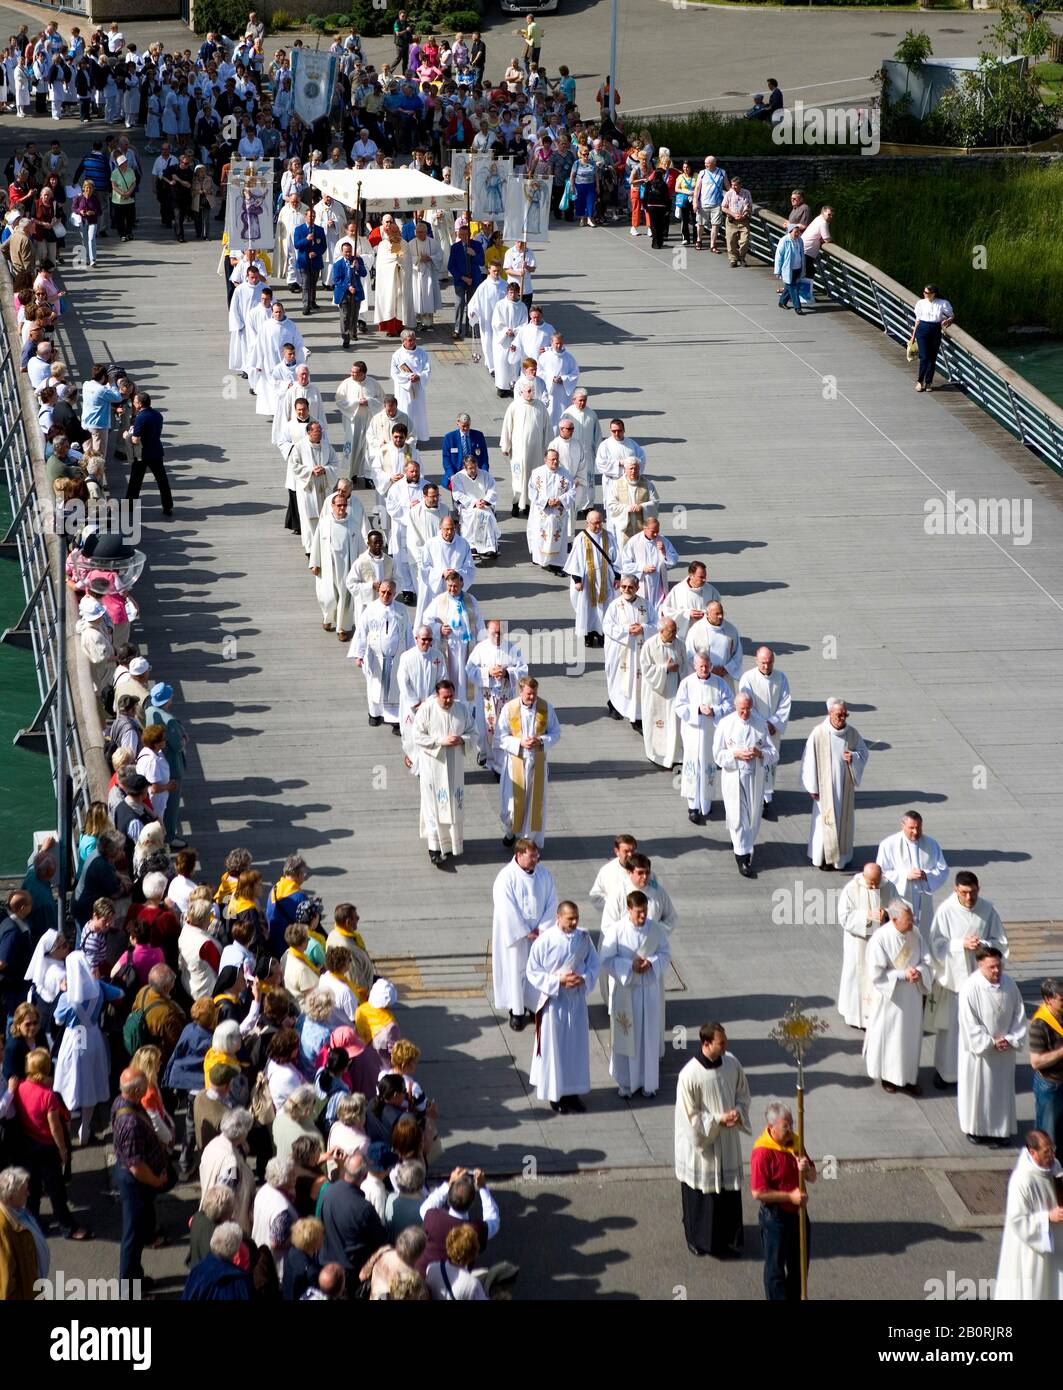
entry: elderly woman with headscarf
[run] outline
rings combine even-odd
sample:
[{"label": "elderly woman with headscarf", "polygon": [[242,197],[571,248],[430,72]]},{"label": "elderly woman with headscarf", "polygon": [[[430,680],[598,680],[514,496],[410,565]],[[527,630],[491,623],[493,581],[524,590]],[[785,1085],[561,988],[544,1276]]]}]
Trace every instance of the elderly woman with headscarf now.
[{"label": "elderly woman with headscarf", "polygon": [[391,1046],[401,1038],[399,1026],[390,1010],[397,1000],[397,992],[392,982],[381,978],[376,981],[370,991],[368,1001],[360,1005],[356,1012],[354,1023],[360,1038],[367,1044],[371,1044],[385,1061],[389,1061]]},{"label": "elderly woman with headscarf", "polygon": [[80,1114],[79,1134],[81,1144],[86,1145],[92,1137],[92,1123],[96,1106],[107,1102],[111,1098],[109,1049],[101,1024],[107,1003],[120,1000],[124,994],[119,987],[95,979],[84,952],[74,950],[66,959],[66,990],[55,1009],[55,1021],[65,1027],[57,1058],[54,1088],[70,1112]]},{"label": "elderly woman with headscarf", "polygon": [[30,1000],[38,1010],[40,1031],[52,1040],[59,1033],[54,1024],[54,1015],[66,974],[66,961],[71,949],[69,942],[58,930],[53,928],[40,937],[34,949],[25,978],[30,984]]}]

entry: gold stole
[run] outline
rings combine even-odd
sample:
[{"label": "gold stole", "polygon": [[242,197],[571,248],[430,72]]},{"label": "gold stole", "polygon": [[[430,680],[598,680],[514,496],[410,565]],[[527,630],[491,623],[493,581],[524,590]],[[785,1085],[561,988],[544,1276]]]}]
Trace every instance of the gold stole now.
[{"label": "gold stole", "polygon": [[[584,536],[586,557],[585,562],[589,600],[592,605],[599,606],[604,603],[606,596],[606,563],[603,557],[597,552],[589,534],[585,532]],[[606,540],[606,534],[603,527],[602,536]]]},{"label": "gold stole", "polygon": [[300,950],[293,947],[289,947],[289,952],[299,961],[312,971],[315,976],[320,976],[321,970]]},{"label": "gold stole", "polygon": [[1037,1010],[1033,1016],[1033,1021],[1039,1020],[1044,1022],[1061,1037],[1063,1037],[1063,1026],[1049,1010],[1046,1005],[1042,1004]]},{"label": "gold stole", "polygon": [[909,933],[904,933],[905,940],[897,955],[892,961],[892,965],[896,970],[901,971],[908,969],[912,963],[916,954],[911,937],[917,932],[914,927]]},{"label": "gold stole", "polygon": [[[826,724],[821,724],[816,732],[814,745],[824,862],[836,864],[852,855],[853,812],[855,784],[850,764],[845,765],[841,803],[837,819],[834,812],[831,740],[833,736]],[[844,746],[851,751],[855,748],[857,737],[855,730],[848,726],[844,731]]]},{"label": "gold stole", "polygon": [[[519,834],[524,821],[527,791],[523,750],[510,756],[510,774],[513,787],[513,804],[512,833]],[[535,759],[532,782],[532,797],[529,830],[532,834],[543,830],[543,808],[545,789],[546,755],[544,749],[537,749]],[[510,734],[519,740],[522,736],[522,707],[519,698],[510,703]],[[547,727],[547,702],[537,697],[534,730],[535,737],[543,737]]]}]

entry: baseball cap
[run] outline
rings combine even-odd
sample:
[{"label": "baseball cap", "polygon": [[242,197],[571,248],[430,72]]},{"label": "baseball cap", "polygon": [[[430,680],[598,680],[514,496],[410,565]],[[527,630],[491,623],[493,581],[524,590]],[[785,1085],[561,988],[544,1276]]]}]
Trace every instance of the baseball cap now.
[{"label": "baseball cap", "polygon": [[390,1146],[380,1141],[375,1141],[368,1146],[367,1157],[370,1168],[387,1170],[395,1166],[398,1160],[396,1154]]},{"label": "baseball cap", "polygon": [[151,669],[150,663],[146,658],[137,656],[129,662],[128,669],[130,674],[137,677],[147,674]]}]

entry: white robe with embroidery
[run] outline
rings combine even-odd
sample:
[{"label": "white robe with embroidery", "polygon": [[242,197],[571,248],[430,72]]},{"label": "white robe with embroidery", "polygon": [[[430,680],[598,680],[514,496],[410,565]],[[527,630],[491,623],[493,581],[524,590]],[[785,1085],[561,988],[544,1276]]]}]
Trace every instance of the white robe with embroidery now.
[{"label": "white robe with embroidery", "polygon": [[537,1007],[540,992],[527,978],[527,965],[532,943],[527,937],[534,931],[543,932],[556,921],[558,897],[553,876],[544,864],[538,863],[532,873],[525,872],[513,858],[496,876],[493,887],[492,960],[494,1008],[518,1015]]},{"label": "white robe with embroidery", "polygon": [[[452,475],[450,482],[451,497],[458,517],[461,532],[476,555],[497,554],[499,546],[499,529],[495,514],[497,503],[497,487],[489,470],[478,468],[474,478],[464,468]],[[478,506],[482,500],[486,505]]]},{"label": "white robe with embroidery", "polygon": [[[610,602],[604,615],[605,669],[609,699],[618,713],[633,723],[640,718],[641,700],[641,652],[643,644],[656,632],[656,626],[644,601],[637,596],[632,601],[621,594]],[[641,623],[643,631],[639,634],[631,634],[628,627]]]},{"label": "white robe with embroidery", "polygon": [[411,645],[412,638],[410,621],[405,607],[394,601],[386,607],[379,599],[369,605],[362,614],[349,651],[349,659],[362,661],[366,684],[369,715],[382,718],[389,724],[397,724],[399,716],[399,696],[397,674],[398,659]]},{"label": "white robe with embroidery", "polygon": [[464,821],[464,778],[467,741],[443,747],[442,738],[456,734],[464,740],[472,732],[473,716],[467,706],[455,699],[449,710],[444,710],[434,695],[421,705],[413,719],[411,738],[419,753],[420,809],[420,837],[427,841],[430,850],[441,850],[458,855],[463,851]]},{"label": "white robe with embroidery", "polygon": [[[549,751],[560,740],[561,730],[554,707],[547,702],[546,728],[541,735],[536,732],[537,702],[527,707],[515,698],[504,705],[499,713],[496,740],[502,755],[502,773],[499,787],[500,803],[500,817],[505,834],[533,840],[541,849],[544,844],[549,802]],[[511,758],[523,761],[525,787],[524,810],[520,824],[515,821],[515,789],[512,776]],[[533,791],[536,768],[541,759],[543,767],[543,791],[540,826],[535,826],[533,813],[535,808]],[[534,736],[541,737],[542,748],[521,749],[521,739]],[[519,736],[512,732],[513,714],[519,714]]]},{"label": "white robe with embroidery", "polygon": [[[658,766],[671,769],[679,758],[680,736],[675,704],[679,686],[690,666],[683,644],[677,638],[667,644],[658,631],[643,644],[640,656],[644,747],[647,759]],[[676,670],[668,670],[668,662],[674,662]]]},{"label": "white robe with embroidery", "polygon": [[578,385],[580,370],[575,358],[566,348],[559,352],[549,345],[538,358],[538,373],[545,385],[548,396],[548,407],[553,428],[556,433],[562,415],[571,403],[573,395]]},{"label": "white robe with embroidery", "polygon": [[[690,809],[708,816],[713,800],[716,766],[713,756],[713,746],[716,724],[734,709],[730,691],[716,676],[703,681],[693,672],[681,681],[676,695],[675,712],[680,728],[683,756],[680,791]],[[711,714],[701,713],[701,707],[711,706]]]},{"label": "white robe with embroidery", "polygon": [[952,893],[934,914],[929,935],[929,950],[935,964],[934,1007],[928,1023],[935,1034],[935,1067],[944,1081],[955,1085],[958,1075],[959,1036],[958,995],[976,968],[975,954],[964,947],[965,938],[972,936],[1001,950],[1004,962],[1008,960],[1008,940],[999,915],[990,901],[979,897],[972,910],[964,907]]},{"label": "white robe with embroidery", "polygon": [[[517,696],[519,679],[528,673],[528,667],[523,655],[516,647],[505,641],[496,644],[489,634],[471,650],[467,664],[468,677],[476,692],[476,718],[480,753],[492,771],[502,774],[505,757],[499,745],[497,723],[499,712],[509,701]],[[505,673],[500,676],[492,676],[491,671],[500,669]]]},{"label": "white robe with embroidery", "polygon": [[533,469],[528,483],[529,513],[526,532],[531,561],[540,566],[562,566],[567,558],[568,542],[566,515],[571,509],[574,501],[574,491],[571,477],[562,467],[552,470],[544,463]]},{"label": "white robe with embroidery", "polygon": [[[714,730],[713,759],[721,770],[721,791],[730,835],[735,855],[752,856],[760,826],[763,810],[764,768],[778,759],[778,755],[768,733],[766,722],[752,710],[746,721],[735,711],[721,719]],[[736,759],[735,753],[746,749],[758,749],[762,757],[745,760]]]},{"label": "white robe with embroidery", "polygon": [[589,544],[586,538],[592,534],[588,530],[577,534],[564,566],[565,573],[569,576],[569,596],[575,615],[575,635],[582,638],[591,632],[603,633],[605,611],[615,595],[616,542],[613,536],[603,527]]},{"label": "white robe with embroidery", "polygon": [[[602,970],[609,976],[609,1008],[611,1041],[610,1072],[621,1090],[632,1092],[642,1089],[647,1096],[656,1093],[659,1083],[660,1059],[663,1044],[664,984],[671,957],[667,933],[650,921],[638,928],[626,916],[606,928],[599,953]],[[636,955],[649,960],[651,969],[636,974],[633,967]]]},{"label": "white robe with embroidery", "polygon": [[347,516],[341,520],[334,517],[330,503],[324,507],[314,532],[309,559],[309,568],[321,570],[315,578],[315,590],[324,622],[334,624],[338,631],[349,632],[353,630],[353,598],[346,584],[347,576],[364,543],[365,527],[364,509],[355,497],[349,499]]},{"label": "white robe with embroidery", "polygon": [[[339,474],[339,461],[327,440],[314,444],[307,438],[303,438],[293,447],[290,464],[294,481],[304,550],[309,555],[313,539],[313,533],[327,496],[334,490]],[[321,467],[324,472],[315,474],[314,469]]]},{"label": "white robe with embroidery", "polygon": [[[416,443],[426,441],[430,436],[427,406],[427,390],[431,375],[432,368],[428,353],[421,347],[410,350],[400,346],[392,356],[390,370],[394,392],[400,408],[410,419],[409,442]],[[420,379],[415,382],[411,380],[411,375],[417,375]]]},{"label": "white robe with embroidery", "polygon": [[509,458],[513,503],[523,508],[529,507],[529,482],[532,471],[542,464],[551,432],[548,412],[540,402],[517,398],[506,409],[499,442],[500,452]]},{"label": "white robe with embroidery", "polygon": [[[865,1038],[863,1053],[868,1075],[873,1079],[886,1081],[898,1087],[914,1085],[918,1079],[923,1024],[923,1002],[931,984],[932,966],[917,928],[902,934],[891,921],[875,929],[867,949],[867,967],[875,996],[874,1007]],[[909,982],[904,976],[911,967],[919,972],[918,982]]]},{"label": "white robe with embroidery", "polygon": [[383,409],[379,383],[369,375],[360,383],[349,377],[341,382],[335,393],[335,402],[340,411],[344,426],[345,444],[349,462],[349,476],[356,481],[366,476],[367,458],[366,452],[368,427],[372,416]]}]

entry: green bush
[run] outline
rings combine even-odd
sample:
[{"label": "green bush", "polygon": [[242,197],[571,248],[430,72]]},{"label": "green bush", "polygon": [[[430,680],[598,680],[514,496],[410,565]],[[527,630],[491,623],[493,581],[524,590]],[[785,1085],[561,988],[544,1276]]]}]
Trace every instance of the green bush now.
[{"label": "green bush", "polygon": [[243,0],[201,0],[195,7],[195,29],[197,33],[219,32],[231,37],[237,37],[243,34],[250,6]]},{"label": "green bush", "polygon": [[296,27],[298,23],[295,17],[285,10],[278,8],[271,12],[269,22],[271,32],[275,33]]},{"label": "green bush", "polygon": [[438,23],[439,29],[449,34],[459,33],[467,34],[478,30],[481,16],[476,9],[463,8],[463,9],[449,11],[441,15]]},{"label": "green bush", "polygon": [[[840,179],[804,189],[810,206],[831,205],[835,211],[831,229],[839,245],[870,262],[914,292],[930,281],[936,282],[957,310],[958,325],[988,346],[1008,341],[1008,328],[1035,325],[1047,327],[1054,336],[1063,338],[1063,239],[1058,236],[1059,207],[1063,205],[1063,168],[1031,167],[1018,157],[1012,170],[1000,166],[972,172],[968,161],[957,160],[955,170],[917,174],[899,172]],[[883,208],[902,206],[917,210],[904,221],[903,235],[898,235],[896,222],[883,215]],[[985,245],[984,269],[974,269],[970,246]]]}]

